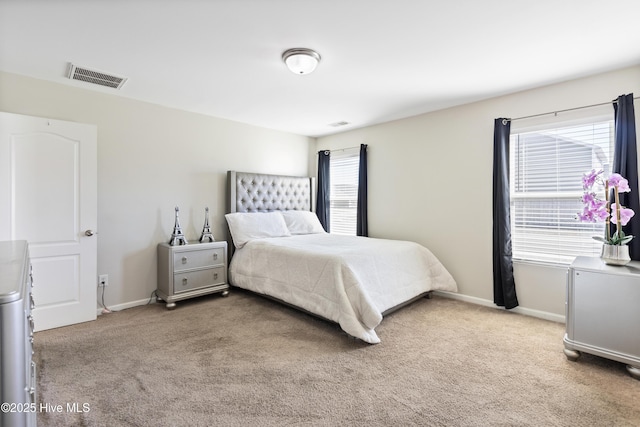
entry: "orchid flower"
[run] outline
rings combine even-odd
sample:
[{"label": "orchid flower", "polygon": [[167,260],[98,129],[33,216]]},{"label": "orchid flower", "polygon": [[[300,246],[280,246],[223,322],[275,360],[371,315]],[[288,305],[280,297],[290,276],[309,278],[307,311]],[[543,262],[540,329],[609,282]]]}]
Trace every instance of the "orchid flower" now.
[{"label": "orchid flower", "polygon": [[582,213],[578,213],[578,219],[582,222],[590,222],[594,223],[603,221],[603,216],[605,217],[609,215],[605,210],[604,212],[598,211],[591,211],[586,208]]},{"label": "orchid flower", "polygon": [[591,189],[596,182],[597,179],[602,172],[603,174],[603,170],[597,171],[593,169],[589,172],[584,174],[582,178],[583,189],[586,190]]},{"label": "orchid flower", "polygon": [[619,193],[629,192],[631,191],[628,182],[628,180],[624,178],[620,175],[614,172],[608,179],[608,183],[610,188],[616,187]]},{"label": "orchid flower", "polygon": [[[582,178],[582,183],[584,191],[581,201],[584,205],[582,212],[577,214],[578,219],[582,222],[605,222],[605,234],[604,238],[598,237],[593,238],[611,245],[626,245],[634,236],[626,236],[622,230],[622,226],[627,225],[630,220],[635,214],[633,210],[625,207],[620,204],[619,193],[631,192],[628,181],[618,173],[614,173],[606,179],[602,179],[603,170],[592,169],[591,171],[584,174]],[[592,189],[596,183],[603,185],[605,190],[603,199],[598,198],[596,193]],[[614,202],[609,207],[609,190],[614,189]],[[611,237],[609,227],[610,222],[616,225],[616,231]]]},{"label": "orchid flower", "polygon": [[[636,213],[631,209],[620,207],[620,221],[622,226],[626,226],[629,221]],[[617,224],[617,215],[615,214],[618,208],[617,204],[611,204],[612,215],[611,213],[611,221],[613,224]]]},{"label": "orchid flower", "polygon": [[583,203],[592,210],[606,210],[606,201],[597,198],[595,193],[589,192],[591,193],[584,193],[582,200]]},{"label": "orchid flower", "polygon": [[596,198],[596,194],[592,192],[585,192],[582,197],[582,199],[581,199],[584,204],[591,205],[597,200]]}]

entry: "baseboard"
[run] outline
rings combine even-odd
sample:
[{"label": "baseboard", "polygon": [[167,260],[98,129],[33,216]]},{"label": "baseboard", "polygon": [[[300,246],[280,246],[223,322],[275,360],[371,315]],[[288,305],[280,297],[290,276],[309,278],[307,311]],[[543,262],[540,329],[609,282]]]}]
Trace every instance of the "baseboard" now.
[{"label": "baseboard", "polygon": [[[446,291],[435,291],[434,294],[444,297],[458,300],[501,310],[505,309],[496,305],[492,301],[484,299]],[[533,309],[521,307],[517,307],[508,311],[512,312],[538,318],[565,324],[566,320],[565,316]]]},{"label": "baseboard", "polygon": [[[141,300],[133,301],[112,306],[109,306],[108,308],[110,312],[114,312],[138,306],[156,303],[156,299],[155,296],[150,299],[148,298]],[[109,314],[101,307],[97,307],[97,315],[99,316],[103,314]]]},{"label": "baseboard", "polygon": [[[492,301],[484,299],[456,293],[443,291],[434,291],[434,294],[444,297],[458,300],[501,310],[504,310],[504,308],[496,306]],[[512,312],[539,318],[560,323],[565,323],[566,321],[565,316],[533,309],[518,307],[510,310]],[[128,302],[108,307],[111,312],[114,312],[151,303],[156,303],[156,297]],[[103,308],[99,307],[97,310],[97,316],[105,314]]]}]

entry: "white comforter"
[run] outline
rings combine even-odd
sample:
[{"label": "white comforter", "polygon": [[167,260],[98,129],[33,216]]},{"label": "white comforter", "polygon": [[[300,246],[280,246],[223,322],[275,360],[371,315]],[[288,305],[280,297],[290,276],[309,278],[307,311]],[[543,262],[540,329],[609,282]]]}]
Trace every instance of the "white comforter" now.
[{"label": "white comforter", "polygon": [[336,235],[322,233],[285,237],[257,239],[251,241],[234,253],[230,267],[230,280],[233,285],[277,298],[338,323],[346,333],[370,343],[381,342],[373,329],[382,321],[382,312],[430,290],[458,291],[456,283],[451,275],[434,255],[426,248],[414,242]]}]

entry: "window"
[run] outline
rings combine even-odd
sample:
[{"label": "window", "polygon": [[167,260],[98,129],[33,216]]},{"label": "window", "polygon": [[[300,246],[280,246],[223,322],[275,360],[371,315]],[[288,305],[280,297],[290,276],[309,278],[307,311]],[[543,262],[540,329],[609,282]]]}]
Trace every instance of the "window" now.
[{"label": "window", "polygon": [[333,234],[356,235],[357,225],[357,207],[359,164],[359,154],[348,154],[336,155],[332,154],[330,161],[330,232]]},{"label": "window", "polygon": [[587,123],[552,127],[511,134],[510,145],[511,226],[512,232],[513,258],[522,260],[557,263],[571,263],[576,256],[599,256],[602,244],[591,237],[604,235],[604,223],[582,223],[577,220],[577,213],[582,211],[582,175],[592,169],[609,171],[613,156],[613,121],[607,119]]}]

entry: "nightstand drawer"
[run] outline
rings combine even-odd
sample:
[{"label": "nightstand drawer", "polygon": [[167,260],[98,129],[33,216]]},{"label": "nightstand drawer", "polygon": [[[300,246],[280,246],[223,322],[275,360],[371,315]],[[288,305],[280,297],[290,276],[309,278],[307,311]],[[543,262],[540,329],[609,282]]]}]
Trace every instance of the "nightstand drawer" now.
[{"label": "nightstand drawer", "polygon": [[226,268],[223,266],[213,268],[174,274],[174,293],[178,293],[203,287],[207,287],[213,285],[226,283]]},{"label": "nightstand drawer", "polygon": [[224,264],[224,248],[210,248],[212,249],[185,251],[178,251],[174,253],[174,267],[175,271],[211,266],[220,265]]}]

